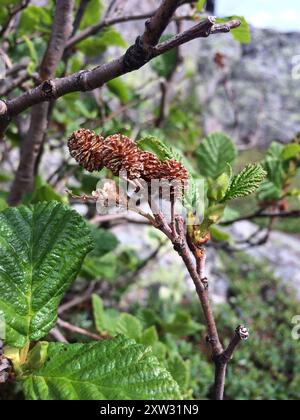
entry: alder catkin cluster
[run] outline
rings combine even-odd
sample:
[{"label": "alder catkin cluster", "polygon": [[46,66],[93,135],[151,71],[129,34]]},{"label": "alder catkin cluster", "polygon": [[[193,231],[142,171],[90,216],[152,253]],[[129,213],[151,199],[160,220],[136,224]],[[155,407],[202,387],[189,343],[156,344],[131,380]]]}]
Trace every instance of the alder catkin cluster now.
[{"label": "alder catkin cluster", "polygon": [[114,175],[118,176],[121,171],[126,171],[128,179],[136,179],[141,178],[148,182],[154,179],[160,179],[184,181],[188,180],[188,173],[185,167],[179,162],[175,160],[169,160],[161,161],[152,153],[143,151],[139,149],[133,140],[120,134],[116,134],[105,138],[87,129],[80,129],[72,133],[68,141],[68,145],[71,156],[83,167],[90,172],[102,170],[104,167],[112,171]]}]

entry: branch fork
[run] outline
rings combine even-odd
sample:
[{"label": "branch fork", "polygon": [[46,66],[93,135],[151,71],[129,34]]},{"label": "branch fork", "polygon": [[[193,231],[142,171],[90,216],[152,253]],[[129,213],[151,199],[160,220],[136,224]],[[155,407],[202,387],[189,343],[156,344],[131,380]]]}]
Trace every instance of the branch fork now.
[{"label": "branch fork", "polygon": [[[212,352],[212,359],[215,365],[214,400],[223,400],[224,396],[225,379],[226,375],[227,367],[238,345],[249,338],[249,330],[243,326],[238,326],[232,339],[228,347],[224,350],[220,340],[211,305],[208,292],[209,286],[208,280],[205,274],[206,254],[204,248],[197,248],[188,237],[186,226],[183,217],[174,214],[170,226],[167,222],[163,214],[159,213],[158,218],[161,224],[155,226],[163,232],[171,241],[175,250],[181,257],[193,280],[204,315],[208,331],[207,342],[210,344]],[[190,251],[194,256],[195,262],[191,259]],[[170,228],[175,227],[175,230]]]}]

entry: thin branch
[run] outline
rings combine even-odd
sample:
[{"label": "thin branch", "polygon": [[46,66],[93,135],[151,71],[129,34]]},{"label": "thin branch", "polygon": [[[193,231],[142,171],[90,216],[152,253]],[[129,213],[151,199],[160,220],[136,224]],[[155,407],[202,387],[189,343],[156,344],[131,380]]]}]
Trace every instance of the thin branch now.
[{"label": "thin branch", "polygon": [[22,0],[20,3],[10,10],[8,19],[4,25],[2,27],[0,31],[0,37],[2,38],[6,33],[9,28],[12,21],[16,16],[17,14],[28,6],[30,2],[30,0]]},{"label": "thin branch", "polygon": [[56,341],[64,343],[68,343],[67,339],[65,337],[57,327],[54,327],[50,332],[50,334]]},{"label": "thin branch", "polygon": [[[175,51],[176,51],[176,59],[171,71],[165,80],[161,81],[160,85],[161,93],[161,97],[158,116],[155,122],[156,127],[160,128],[164,122],[168,112],[168,105],[169,93],[171,90],[174,78],[176,74],[177,70],[179,66],[182,62],[182,58],[181,56],[179,47],[177,47]],[[181,33],[182,22],[176,22],[177,34]]]},{"label": "thin branch", "polygon": [[118,281],[114,283],[114,290],[119,290],[120,288],[124,288],[131,284],[135,279],[150,263],[151,262],[156,259],[160,252],[162,248],[166,243],[165,241],[160,240],[158,246],[151,252],[149,256],[142,260],[142,261],[137,267],[134,271],[125,276]]},{"label": "thin branch", "polygon": [[19,62],[15,64],[9,69],[6,70],[6,77],[15,75],[16,74],[21,70],[25,70],[30,62],[30,61],[27,57],[22,59],[21,58],[20,62]]},{"label": "thin branch", "polygon": [[79,28],[81,22],[83,18],[87,7],[90,1],[91,0],[81,0],[80,3],[79,7],[76,14],[73,24],[73,29],[71,37],[74,36]]},{"label": "thin branch", "polygon": [[20,73],[19,77],[13,79],[8,83],[4,84],[4,86],[0,88],[0,95],[2,96],[6,96],[15,89],[22,86],[22,84],[31,78],[31,77],[26,71],[22,73]]},{"label": "thin branch", "polygon": [[63,319],[58,318],[57,323],[58,326],[71,332],[74,333],[78,334],[83,335],[92,339],[95,340],[99,341],[103,339],[104,338],[87,330],[74,325],[68,322],[61,320]]},{"label": "thin branch", "polygon": [[70,49],[75,45],[93,35],[95,35],[108,27],[112,26],[119,23],[133,22],[135,21],[144,20],[149,18],[154,15],[154,11],[151,12],[137,15],[122,16],[106,19],[97,24],[91,26],[83,30],[76,35],[71,37],[66,44],[66,49]]},{"label": "thin branch", "polygon": [[107,18],[111,13],[115,12],[115,11],[117,7],[118,0],[111,0],[109,5],[108,5],[107,9],[105,13],[105,18]]},{"label": "thin branch", "polygon": [[257,219],[278,218],[283,218],[281,219],[290,218],[295,218],[300,217],[300,210],[293,210],[295,211],[271,213],[265,213],[259,212],[249,215],[240,217],[229,221],[219,223],[223,226],[228,226],[238,222],[245,221],[249,221]]},{"label": "thin branch", "polygon": [[96,282],[92,282],[89,287],[87,291],[85,292],[83,296],[77,296],[73,299],[66,303],[61,305],[58,310],[58,314],[60,315],[65,312],[73,308],[73,307],[78,306],[90,299],[95,290],[95,288]]},{"label": "thin branch", "polygon": [[229,22],[225,25],[219,25],[215,23],[216,19],[213,17],[209,17],[202,20],[196,25],[171,39],[159,44],[158,46],[153,49],[153,56],[158,56],[167,52],[172,49],[198,38],[206,38],[212,34],[216,34],[229,32],[234,29],[240,26],[240,20],[233,20]]},{"label": "thin branch", "polygon": [[108,223],[118,221],[116,222],[122,223],[126,223],[142,225],[149,225],[149,222],[142,219],[143,220],[138,220],[132,219],[127,217],[127,211],[126,213],[114,214],[102,215],[98,215],[94,216],[90,221],[89,219],[89,223],[96,225],[104,223]]}]

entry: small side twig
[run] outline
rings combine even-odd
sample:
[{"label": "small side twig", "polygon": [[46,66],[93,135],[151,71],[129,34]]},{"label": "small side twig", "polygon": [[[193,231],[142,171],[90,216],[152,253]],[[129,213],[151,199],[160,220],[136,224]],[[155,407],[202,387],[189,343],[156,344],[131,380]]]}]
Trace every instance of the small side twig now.
[{"label": "small side twig", "polygon": [[88,289],[84,295],[82,296],[77,296],[73,299],[66,303],[61,305],[58,310],[58,314],[60,315],[65,312],[71,309],[76,306],[78,306],[90,299],[95,290],[95,288],[96,282],[92,281]]},{"label": "small side twig", "polygon": [[87,330],[80,327],[74,325],[68,322],[61,320],[63,319],[58,318],[57,323],[57,325],[64,329],[65,329],[73,333],[79,334],[90,338],[98,341],[103,339],[104,338]]},{"label": "small side twig", "polygon": [[68,343],[67,339],[65,337],[57,327],[55,327],[50,331],[50,335],[57,341],[63,343]]},{"label": "small side twig", "polygon": [[300,217],[300,211],[298,210],[293,210],[295,211],[283,212],[271,212],[265,213],[261,211],[250,215],[240,217],[229,221],[222,222],[219,224],[223,226],[227,226],[243,221],[249,221],[257,219],[280,218],[278,219],[295,218]]},{"label": "small side twig", "polygon": [[226,350],[219,355],[214,357],[213,359],[216,367],[215,371],[214,400],[223,400],[224,396],[225,378],[228,365],[233,356],[234,353],[239,344],[243,341],[248,340],[249,336],[249,330],[243,326],[240,326],[236,328],[235,334]]}]

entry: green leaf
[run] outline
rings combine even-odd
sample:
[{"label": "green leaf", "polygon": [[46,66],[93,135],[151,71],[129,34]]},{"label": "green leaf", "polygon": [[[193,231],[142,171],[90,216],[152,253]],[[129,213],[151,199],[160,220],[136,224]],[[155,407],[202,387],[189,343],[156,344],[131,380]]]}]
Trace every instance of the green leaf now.
[{"label": "green leaf", "polygon": [[143,331],[142,335],[139,341],[140,343],[145,345],[148,346],[153,346],[157,343],[159,339],[157,331],[155,326],[152,326]]},{"label": "green leaf", "polygon": [[26,399],[32,400],[150,400],[154,399],[162,400],[169,399],[176,400],[181,399],[179,387],[170,374],[158,361],[153,355],[150,349],[122,337],[117,338],[100,342],[84,344],[73,344],[49,343],[45,365],[41,368],[35,369],[24,377],[24,387]]},{"label": "green leaf", "polygon": [[109,231],[104,229],[98,228],[94,227],[96,226],[91,226],[91,231],[94,241],[95,244],[94,249],[91,253],[91,255],[95,255],[96,256],[101,257],[107,254],[112,251],[118,246],[119,242],[119,241],[115,235]]},{"label": "green leaf", "polygon": [[283,148],[282,152],[282,156],[281,154],[283,160],[288,160],[298,158],[300,155],[300,145],[296,143],[292,143],[292,144],[287,145]]},{"label": "green leaf", "polygon": [[264,169],[266,170],[267,174],[267,180],[271,182],[279,189],[283,189],[284,183],[284,182],[286,175],[283,166],[282,161],[278,159],[270,157],[267,157],[263,163]]},{"label": "green leaf", "polygon": [[[151,61],[151,67],[159,77],[162,77],[166,79],[169,79],[175,70],[178,58],[178,52],[176,48],[175,48],[158,57]],[[160,42],[163,42],[167,41],[173,37],[173,35],[169,35],[167,34],[163,36],[162,35]]]},{"label": "green leaf", "polygon": [[12,346],[20,348],[25,346],[31,341],[37,341],[46,335],[56,322],[58,306],[65,291],[75,278],[87,253],[92,249],[92,241],[89,230],[81,216],[66,206],[55,202],[41,203],[34,206],[22,206],[5,210],[0,215],[0,310],[5,314],[6,328],[6,344]]},{"label": "green leaf", "polygon": [[272,142],[269,148],[267,153],[267,157],[270,157],[274,159],[279,160],[281,159],[284,147],[284,145],[280,143],[276,142]]},{"label": "green leaf", "polygon": [[20,0],[1,0],[1,5],[4,6],[10,6],[16,4],[20,2]]},{"label": "green leaf", "polygon": [[267,175],[262,166],[258,164],[254,165],[255,164],[249,164],[244,170],[234,177],[229,188],[223,201],[225,201],[250,195],[256,191],[259,187],[266,176]]},{"label": "green leaf", "polygon": [[33,369],[42,368],[46,361],[49,343],[47,342],[42,342],[42,341],[35,345],[34,348],[29,352],[28,356],[28,360],[25,367],[22,368],[24,369],[28,369],[32,370]]},{"label": "green leaf", "polygon": [[210,227],[210,232],[213,240],[217,242],[230,242],[231,240],[231,236],[229,233],[222,230],[217,227],[217,226],[214,225]]},{"label": "green leaf", "polygon": [[0,174],[0,182],[3,183],[9,182],[13,180],[13,175],[10,173],[5,171],[1,171]]},{"label": "green leaf", "polygon": [[[80,29],[83,29],[99,22],[102,16],[103,10],[103,4],[102,0],[89,0],[82,20],[80,25]],[[80,3],[80,1],[79,0],[77,5],[78,7]]]},{"label": "green leaf", "polygon": [[81,115],[87,119],[95,119],[97,116],[97,109],[95,109],[89,110],[87,104],[80,99],[79,99],[75,101],[74,104],[76,108],[76,112]]},{"label": "green leaf", "polygon": [[206,0],[197,0],[196,5],[195,3],[196,10],[197,12],[201,12],[203,10],[206,3]]},{"label": "green leaf", "polygon": [[8,205],[5,199],[4,199],[0,197],[0,212],[4,210],[8,207]]},{"label": "green leaf", "polygon": [[142,335],[142,325],[138,318],[130,314],[125,313],[121,313],[121,315],[118,311],[107,309],[105,311],[102,299],[98,295],[93,295],[92,300],[93,307],[93,311],[96,327],[100,334],[106,333],[111,336],[114,336],[118,334],[121,334],[131,339],[140,340]]},{"label": "green leaf", "polygon": [[226,172],[228,165],[232,165],[234,163],[236,156],[236,150],[233,141],[227,136],[223,133],[213,133],[202,141],[196,153],[197,160],[199,169],[201,174],[206,177],[210,177],[214,179],[218,178],[222,173]]},{"label": "green leaf", "polygon": [[137,318],[130,314],[124,313],[122,313],[119,318],[117,326],[117,332],[129,338],[137,340],[141,337],[142,333],[142,325],[140,321]]},{"label": "green leaf", "polygon": [[149,135],[150,136],[146,136],[137,142],[137,146],[142,150],[150,152],[154,154],[162,161],[175,158],[174,157],[174,155],[171,149],[166,144],[156,137]]},{"label": "green leaf", "polygon": [[18,31],[22,34],[31,34],[36,31],[41,31],[39,30],[45,31],[45,28],[50,28],[52,24],[52,19],[50,9],[46,7],[41,7],[33,5],[30,5],[21,13],[20,22],[18,26]]},{"label": "green leaf", "polygon": [[117,333],[117,327],[120,315],[118,311],[111,309],[104,310],[103,300],[98,296],[94,294],[92,297],[93,314],[97,331],[102,335],[107,334],[114,337]]},{"label": "green leaf", "polygon": [[168,359],[166,363],[166,367],[167,369],[171,374],[173,378],[178,384],[182,393],[184,393],[188,388],[190,380],[190,365],[189,361],[184,361],[179,354],[175,354]]},{"label": "green leaf", "polygon": [[77,45],[78,50],[82,52],[87,56],[93,56],[98,55],[104,52],[108,47],[112,46],[116,46],[126,48],[127,44],[120,33],[116,31],[112,26],[101,33],[97,36],[84,40]]},{"label": "green leaf", "polygon": [[87,174],[83,172],[81,172],[79,173],[79,177],[78,179],[80,183],[80,187],[82,191],[83,192],[87,194],[92,194],[93,191],[95,191],[97,183],[99,182],[99,176],[96,176],[91,174]]},{"label": "green leaf", "polygon": [[274,200],[282,198],[283,193],[282,189],[275,185],[273,182],[266,180],[261,185],[257,192],[257,196],[260,201],[263,201]]},{"label": "green leaf", "polygon": [[106,85],[110,92],[112,93],[120,99],[121,103],[125,104],[129,102],[130,101],[132,96],[129,88],[124,81],[120,78],[115,78],[117,79],[110,80]]},{"label": "green leaf", "polygon": [[237,28],[231,30],[230,32],[234,39],[240,43],[243,44],[250,44],[251,42],[251,33],[250,28],[246,20],[243,16],[229,16],[231,17],[222,18],[218,18],[217,21],[219,23],[227,22],[231,20],[239,19],[241,21],[241,25]]},{"label": "green leaf", "polygon": [[29,55],[32,61],[36,64],[38,61],[38,57],[37,52],[35,48],[34,43],[27,37],[29,36],[23,35],[23,37],[22,37],[26,44],[29,52]]},{"label": "green leaf", "polygon": [[39,202],[44,202],[55,201],[60,202],[66,204],[68,200],[67,197],[63,197],[55,191],[53,187],[42,179],[41,177],[36,177],[35,184],[35,189],[31,199],[31,204],[35,204]]},{"label": "green leaf", "polygon": [[211,206],[206,209],[205,216],[204,225],[207,220],[208,222],[209,227],[212,224],[218,223],[224,215],[225,207],[225,205],[223,204],[216,204]]},{"label": "green leaf", "polygon": [[222,220],[223,222],[227,222],[233,220],[234,220],[240,216],[241,215],[239,211],[235,208],[229,207],[228,204],[225,208]]},{"label": "green leaf", "polygon": [[188,190],[186,192],[185,191],[183,204],[185,208],[192,212],[196,210],[200,212],[204,212],[204,205],[202,209],[201,208],[201,204],[204,204],[205,197],[206,190],[206,186],[205,182],[203,178],[195,179],[194,177],[190,177],[189,180]]},{"label": "green leaf", "polygon": [[182,155],[177,149],[170,146],[166,144],[156,137],[149,135],[143,138],[137,142],[137,146],[142,150],[150,152],[154,154],[162,161],[173,159],[181,162],[188,171],[189,175],[189,185],[187,190],[184,195],[184,206],[192,211],[199,208],[199,204],[203,198],[202,192],[203,190],[203,185],[202,180],[199,180],[199,175],[196,181],[193,176],[195,172],[192,166],[186,157]]},{"label": "green leaf", "polygon": [[181,310],[178,310],[175,315],[173,320],[170,322],[164,324],[163,327],[166,332],[169,332],[177,336],[187,336],[192,335],[201,330],[201,325],[193,321],[189,313],[185,311]]},{"label": "green leaf", "polygon": [[142,150],[150,152],[156,155],[161,161],[170,160],[176,160],[182,163],[188,171],[191,176],[196,173],[190,162],[181,152],[180,150],[175,147],[169,145],[160,140],[159,138],[151,135],[145,135],[141,140],[137,141],[137,146]]},{"label": "green leaf", "polygon": [[213,201],[221,201],[224,197],[225,196],[231,181],[231,174],[229,173],[224,173],[221,175],[215,180],[211,183],[208,193],[208,198]]},{"label": "green leaf", "polygon": [[118,258],[114,253],[109,253],[101,257],[92,255],[88,255],[84,261],[81,271],[81,276],[87,279],[92,279],[90,280],[97,279],[114,280],[118,273]]}]

